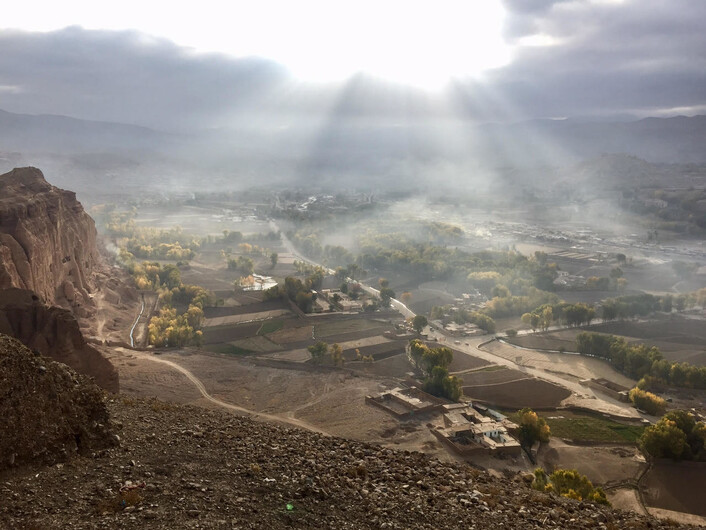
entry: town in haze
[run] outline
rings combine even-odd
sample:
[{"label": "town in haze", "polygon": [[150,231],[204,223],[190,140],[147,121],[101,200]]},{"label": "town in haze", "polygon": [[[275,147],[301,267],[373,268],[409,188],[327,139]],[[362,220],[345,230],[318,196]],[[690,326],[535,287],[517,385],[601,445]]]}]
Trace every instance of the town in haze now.
[{"label": "town in haze", "polygon": [[55,9],[32,1],[10,8],[0,25],[0,436],[0,528],[478,528],[668,528],[706,526],[706,209],[706,39],[701,27],[706,8],[696,3],[625,0],[442,2],[334,3],[309,1],[222,5],[208,1],[197,9],[129,1],[116,13],[71,1]]}]

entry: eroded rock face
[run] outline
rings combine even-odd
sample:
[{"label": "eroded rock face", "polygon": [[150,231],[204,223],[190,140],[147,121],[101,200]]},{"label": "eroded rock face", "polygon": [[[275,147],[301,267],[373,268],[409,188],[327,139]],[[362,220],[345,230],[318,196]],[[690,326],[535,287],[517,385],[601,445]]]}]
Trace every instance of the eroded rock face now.
[{"label": "eroded rock face", "polygon": [[111,363],[85,341],[74,316],[68,311],[62,308],[45,306],[35,294],[27,290],[12,288],[0,290],[0,332],[16,338],[29,347],[84,374],[94,377],[97,384],[109,391],[118,392],[118,375]]},{"label": "eroded rock face", "polygon": [[93,305],[89,295],[94,289],[93,272],[100,260],[96,244],[97,233],[92,219],[85,211],[73,192],[60,189],[48,184],[39,168],[15,168],[10,172],[0,176],[0,288],[16,287],[33,291],[48,305],[58,305],[69,308],[79,316],[86,306]]},{"label": "eroded rock face", "polygon": [[93,383],[64,365],[53,361],[32,351],[13,338],[0,334],[0,414],[2,429],[0,440],[0,470],[31,463],[52,463],[69,459],[72,455],[89,453],[117,444],[118,438],[111,432],[108,412],[101,390]]},{"label": "eroded rock face", "polygon": [[113,392],[118,392],[118,376],[116,370],[100,353],[85,342],[76,319],[80,318],[84,324],[90,323],[96,308],[91,296],[97,287],[97,280],[102,264],[96,243],[97,234],[93,220],[85,211],[73,192],[59,189],[47,183],[39,168],[19,168],[0,176],[0,332],[13,336],[28,346],[82,373],[93,377],[100,386]]}]

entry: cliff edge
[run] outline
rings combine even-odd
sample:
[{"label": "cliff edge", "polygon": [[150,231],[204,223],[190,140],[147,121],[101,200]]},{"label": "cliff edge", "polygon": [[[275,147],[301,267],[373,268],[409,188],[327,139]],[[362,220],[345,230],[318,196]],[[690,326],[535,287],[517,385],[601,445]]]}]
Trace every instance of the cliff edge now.
[{"label": "cliff edge", "polygon": [[85,211],[73,192],[60,189],[48,184],[39,168],[28,167],[15,169],[0,176],[0,288],[16,287],[33,291],[48,305],[57,305],[68,308],[79,317],[85,314],[84,306],[93,305],[90,294],[94,289],[93,272],[100,259],[96,244],[97,233],[93,220]]},{"label": "cliff edge", "polygon": [[110,269],[102,258],[97,243],[97,233],[93,219],[87,214],[73,192],[60,189],[49,184],[39,169],[29,167],[16,169],[0,176],[0,332],[16,337],[28,346],[82,373],[93,377],[100,386],[114,392],[118,392],[118,373],[98,350],[87,345],[81,330],[98,340],[124,340],[137,307],[136,290],[124,282]]},{"label": "cliff edge", "polygon": [[119,377],[116,369],[101,353],[86,342],[75,319],[69,311],[58,307],[47,307],[30,291],[12,288],[0,290],[0,332],[16,338],[30,348],[67,365],[78,372],[93,377],[98,385],[107,390],[117,393],[119,389]]}]

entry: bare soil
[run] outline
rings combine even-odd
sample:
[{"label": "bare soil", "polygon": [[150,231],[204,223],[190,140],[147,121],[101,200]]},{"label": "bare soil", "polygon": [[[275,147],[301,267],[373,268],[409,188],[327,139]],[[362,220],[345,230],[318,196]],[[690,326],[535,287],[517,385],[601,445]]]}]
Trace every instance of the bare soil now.
[{"label": "bare soil", "polygon": [[481,347],[494,354],[517,363],[522,366],[529,366],[553,372],[562,374],[577,381],[584,379],[597,378],[604,378],[625,387],[633,387],[635,382],[616,371],[605,361],[580,355],[549,353],[519,348],[499,341],[493,341]]},{"label": "bare soil", "polygon": [[706,491],[706,464],[687,462],[677,463],[657,462],[648,472],[643,479],[642,484],[645,500],[647,506],[681,512],[685,512],[706,517],[706,505],[704,501],[704,491]]},{"label": "bare soil", "polygon": [[549,472],[557,468],[566,469],[576,469],[587,477],[596,485],[616,485],[627,481],[631,479],[636,480],[640,474],[647,466],[644,459],[636,447],[608,445],[571,445],[553,437],[548,444],[543,444],[537,455],[538,464],[545,468]]},{"label": "bare soil", "polygon": [[496,384],[503,383],[507,383],[513,381],[528,379],[528,375],[519,371],[502,367],[497,370],[482,370],[466,373],[459,375],[463,382],[464,386],[475,386]]},{"label": "bare soil", "polygon": [[617,488],[605,492],[608,500],[614,508],[626,511],[631,511],[643,515],[647,515],[647,512],[639,499],[639,496],[637,490],[630,488]]},{"label": "bare soil", "polygon": [[564,388],[542,380],[531,378],[504,383],[470,386],[463,386],[464,395],[503,408],[513,408],[520,409],[524,407],[529,407],[535,409],[558,407],[562,401],[571,395],[570,391]]},{"label": "bare soil", "polygon": [[[204,385],[210,394],[219,399],[250,410],[304,421],[325,432],[353,439],[376,442],[393,447],[401,446],[417,450],[423,449],[445,460],[456,460],[436,440],[427,428],[420,424],[403,428],[396,419],[383,411],[365,404],[365,395],[377,393],[398,385],[394,379],[371,378],[333,371],[324,372],[305,368],[298,370],[255,365],[239,358],[206,354],[184,350],[159,355],[159,359],[171,360],[191,371]],[[131,354],[128,349],[116,352],[111,359],[118,369],[125,392],[138,397],[154,397],[180,403],[203,404],[200,392],[181,374],[165,365],[144,359],[142,354]]]}]

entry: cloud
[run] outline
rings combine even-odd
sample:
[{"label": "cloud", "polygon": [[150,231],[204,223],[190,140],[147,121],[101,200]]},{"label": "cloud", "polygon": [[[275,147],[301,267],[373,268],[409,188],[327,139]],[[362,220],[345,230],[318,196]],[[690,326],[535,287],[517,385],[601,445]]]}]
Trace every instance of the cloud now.
[{"label": "cloud", "polygon": [[568,2],[531,2],[507,1],[508,16],[506,30],[509,40],[539,34],[557,43],[549,46],[518,47],[513,63],[507,68],[495,72],[491,82],[503,96],[512,99],[526,114],[535,115],[541,110],[548,116],[563,116],[581,114],[628,112],[640,114],[657,113],[666,108],[693,107],[706,103],[706,37],[701,22],[706,16],[706,4],[680,0],[667,2],[660,0],[597,2],[588,0]]},{"label": "cloud", "polygon": [[77,27],[46,33],[0,31],[0,84],[24,87],[3,103],[7,110],[31,113],[58,113],[88,119],[126,122],[163,127],[188,127],[198,123],[208,124],[211,117],[220,113],[234,112],[243,107],[255,104],[288,80],[286,70],[276,63],[254,58],[236,60],[226,56],[214,54],[197,54],[163,39],[152,38],[136,32],[86,31]]},{"label": "cloud", "polygon": [[46,33],[0,30],[0,108],[14,112],[63,114],[88,119],[126,122],[173,130],[228,126],[278,128],[297,121],[356,121],[393,127],[398,122],[429,122],[440,120],[508,121],[544,117],[609,115],[627,113],[638,115],[666,115],[686,109],[702,109],[706,103],[706,32],[702,32],[702,21],[706,19],[706,3],[687,0],[572,0],[506,0],[505,38],[515,46],[512,60],[507,66],[486,72],[481,78],[456,79],[446,91],[433,94],[360,75],[341,83],[310,85],[296,81],[281,64],[257,58],[238,59],[225,55],[196,53],[166,40],[128,31],[88,31],[77,27]]}]

